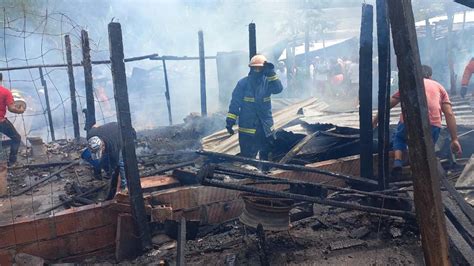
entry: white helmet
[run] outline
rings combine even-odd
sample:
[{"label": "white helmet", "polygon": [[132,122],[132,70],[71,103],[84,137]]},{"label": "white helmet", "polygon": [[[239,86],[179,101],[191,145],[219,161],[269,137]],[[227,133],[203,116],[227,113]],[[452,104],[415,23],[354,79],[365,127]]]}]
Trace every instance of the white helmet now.
[{"label": "white helmet", "polygon": [[97,160],[101,158],[104,145],[104,143],[101,138],[98,137],[98,136],[94,136],[88,139],[88,147],[91,152],[92,158],[93,160]]}]

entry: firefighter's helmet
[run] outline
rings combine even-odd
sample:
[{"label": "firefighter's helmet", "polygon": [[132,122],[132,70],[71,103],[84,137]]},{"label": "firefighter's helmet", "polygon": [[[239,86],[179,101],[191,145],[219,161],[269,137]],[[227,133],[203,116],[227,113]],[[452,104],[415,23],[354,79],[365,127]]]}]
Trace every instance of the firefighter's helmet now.
[{"label": "firefighter's helmet", "polygon": [[265,62],[267,61],[267,59],[264,55],[260,55],[258,54],[254,56],[250,59],[249,67],[254,67],[258,66],[263,67]]}]

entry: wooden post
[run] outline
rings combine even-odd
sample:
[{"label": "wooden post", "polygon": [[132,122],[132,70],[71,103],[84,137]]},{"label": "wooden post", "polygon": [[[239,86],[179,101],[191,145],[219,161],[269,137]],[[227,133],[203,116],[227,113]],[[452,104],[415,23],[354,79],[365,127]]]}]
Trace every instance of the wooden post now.
[{"label": "wooden post", "polygon": [[51,140],[54,141],[55,141],[55,137],[54,126],[53,124],[51,111],[49,97],[47,85],[46,81],[44,78],[43,72],[41,67],[40,66],[39,71],[40,77],[42,86],[43,86],[45,97],[46,108],[48,119],[50,130],[51,136]]},{"label": "wooden post", "polygon": [[86,102],[87,108],[85,130],[87,131],[96,123],[95,112],[95,105],[93,87],[92,69],[88,33],[86,30],[81,30],[81,39],[83,59],[82,63],[84,70],[85,89],[86,95]]},{"label": "wooden post", "polygon": [[169,121],[169,125],[172,125],[172,117],[171,108],[170,95],[168,79],[167,73],[166,62],[164,59],[162,60],[164,76],[165,84],[165,96],[167,104],[168,114]]},{"label": "wooden post", "polygon": [[373,6],[368,4],[362,4],[362,15],[360,39],[360,47],[359,56],[360,60],[359,69],[359,78],[360,82],[359,87],[359,97],[360,105],[359,109],[360,129],[360,143],[361,147],[360,152],[360,175],[363,177],[369,178],[373,176],[373,169],[372,148],[373,142],[372,119],[372,68],[373,24]]},{"label": "wooden post", "polygon": [[8,194],[8,178],[7,180],[8,175],[8,171],[7,162],[4,160],[0,160],[0,197],[7,196]]},{"label": "wooden post", "polygon": [[178,225],[177,248],[176,266],[184,266],[185,264],[185,258],[186,238],[186,220],[184,216],[182,216]]},{"label": "wooden post", "polygon": [[201,116],[206,117],[207,115],[207,109],[206,90],[206,86],[205,65],[205,54],[204,45],[203,32],[201,29],[198,33],[199,49],[199,55],[200,77],[200,84],[201,106]]},{"label": "wooden post", "polygon": [[111,22],[108,26],[109,40],[109,45],[114,92],[115,103],[118,123],[119,124],[121,141],[123,145],[122,154],[124,160],[126,177],[127,177],[130,201],[132,209],[132,215],[136,224],[138,234],[140,237],[142,249],[144,250],[149,248],[151,244],[151,236],[145,209],[135,149],[134,137],[129,105],[128,92],[126,80],[126,72],[125,67],[121,26],[120,23]]},{"label": "wooden post", "polygon": [[434,145],[432,140],[430,124],[428,118],[428,113],[417,40],[414,17],[410,0],[400,0],[398,1],[388,1],[390,23],[399,72],[399,84],[402,108],[406,127],[410,161],[413,178],[415,207],[419,226],[426,265],[449,265],[448,242],[445,219],[441,199],[439,174],[437,168],[437,160],[434,153]]},{"label": "wooden post", "polygon": [[255,23],[250,23],[248,27],[249,33],[249,57],[250,59],[255,55],[257,54],[256,41],[256,27]]},{"label": "wooden post", "polygon": [[75,82],[73,69],[72,62],[72,56],[70,36],[69,35],[65,35],[66,58],[67,60],[68,70],[69,87],[70,91],[71,103],[71,109],[73,122],[74,132],[74,136],[76,140],[79,140],[80,136],[79,121],[78,117],[76,97]]},{"label": "wooden post", "polygon": [[376,0],[377,26],[377,31],[378,53],[379,62],[378,66],[379,78],[378,107],[379,118],[378,137],[378,177],[379,191],[388,188],[389,166],[389,134],[390,112],[390,78],[391,74],[390,61],[390,30],[388,18],[387,1],[383,0]]},{"label": "wooden post", "polygon": [[311,88],[311,87],[309,84],[311,75],[310,74],[310,59],[309,55],[310,49],[309,27],[309,23],[306,22],[305,24],[304,41],[304,49],[305,49],[304,53],[305,67],[304,65],[306,80],[306,86],[305,90]]},{"label": "wooden post", "polygon": [[454,13],[451,7],[449,5],[447,8],[448,25],[447,46],[447,56],[448,66],[450,77],[450,95],[455,95],[457,94],[456,87],[456,78],[455,74],[454,67],[453,48],[452,50],[453,42],[453,34],[452,32],[454,20]]},{"label": "wooden post", "polygon": [[431,43],[433,42],[433,37],[432,28],[428,18],[426,18],[425,21],[425,48],[428,56],[426,57],[427,63],[427,64],[431,64],[432,59],[431,61],[433,51]]}]

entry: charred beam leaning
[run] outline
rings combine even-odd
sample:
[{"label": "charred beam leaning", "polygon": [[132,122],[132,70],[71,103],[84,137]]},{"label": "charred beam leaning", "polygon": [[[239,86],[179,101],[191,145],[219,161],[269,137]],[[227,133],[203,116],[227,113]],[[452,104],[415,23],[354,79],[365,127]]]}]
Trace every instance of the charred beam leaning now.
[{"label": "charred beam leaning", "polygon": [[170,94],[168,78],[166,64],[166,60],[164,59],[162,60],[164,77],[165,85],[165,95],[167,106],[169,122],[169,126],[173,124],[172,120],[171,103],[170,98]]},{"label": "charred beam leaning", "polygon": [[36,214],[38,215],[45,214],[66,204],[68,204],[79,198],[82,198],[98,191],[102,190],[106,185],[105,184],[98,187],[92,188],[71,198],[61,202],[39,213]]},{"label": "charred beam leaning", "polygon": [[238,156],[234,156],[226,154],[204,151],[197,151],[198,154],[209,157],[215,160],[220,160],[237,161],[253,165],[255,166],[264,165],[281,169],[286,170],[298,171],[305,172],[311,172],[330,176],[342,179],[354,183],[363,185],[368,188],[375,188],[377,185],[376,181],[369,179],[361,177],[356,177],[342,174],[314,168],[298,165],[277,163],[266,161],[259,160]]},{"label": "charred beam leaning", "polygon": [[85,130],[88,131],[96,123],[95,112],[95,106],[93,86],[92,67],[90,54],[90,50],[88,34],[87,30],[81,30],[81,40],[83,59],[82,63],[84,70],[85,89],[86,95],[86,104],[87,108]]},{"label": "charred beam leaning", "polygon": [[111,22],[108,26],[109,40],[109,46],[111,62],[111,67],[117,118],[120,130],[120,135],[123,146],[122,154],[125,166],[125,171],[128,183],[129,194],[133,218],[141,241],[142,250],[148,249],[151,244],[151,236],[145,209],[137,162],[133,132],[128,95],[124,57],[122,36],[122,32],[120,23]]},{"label": "charred beam leaning", "polygon": [[372,149],[373,141],[372,118],[372,77],[373,23],[373,6],[368,4],[362,4],[362,15],[360,39],[360,45],[359,56],[360,60],[359,69],[359,105],[360,133],[360,173],[361,177],[370,178],[373,176],[373,160]]},{"label": "charred beam leaning", "polygon": [[231,176],[235,175],[241,177],[264,181],[262,182],[268,181],[268,183],[272,183],[273,180],[275,183],[288,184],[303,185],[307,185],[317,187],[321,187],[330,190],[346,192],[351,193],[355,193],[375,197],[392,199],[396,200],[405,199],[409,198],[405,198],[396,196],[388,196],[384,194],[380,193],[363,191],[359,190],[336,186],[323,183],[294,180],[290,178],[282,176],[276,177],[249,171],[227,168],[219,166],[215,166],[215,172],[225,174]]},{"label": "charred beam leaning", "polygon": [[47,177],[40,179],[34,183],[29,186],[22,189],[13,194],[13,196],[17,196],[22,194],[45,182],[50,179],[59,174],[65,170],[69,168],[78,164],[79,164],[79,160],[75,160],[64,166],[58,170],[52,173]]},{"label": "charred beam leaning", "polygon": [[249,57],[250,59],[255,55],[257,54],[256,39],[256,27],[255,23],[250,23],[248,27],[249,33]]},{"label": "charred beam leaning", "polygon": [[70,36],[69,35],[65,35],[66,58],[68,67],[67,68],[69,83],[70,94],[71,100],[71,108],[73,123],[74,132],[74,136],[76,140],[79,140],[80,136],[79,121],[77,109],[76,92],[74,75],[72,63],[72,56]]},{"label": "charred beam leaning", "polygon": [[39,71],[40,77],[42,86],[43,86],[45,96],[46,110],[48,118],[49,128],[50,128],[51,140],[54,141],[55,141],[55,136],[54,127],[53,123],[51,110],[49,98],[48,90],[46,81],[44,77],[42,68],[40,66]]},{"label": "charred beam leaning", "polygon": [[438,170],[438,163],[434,153],[434,146],[431,135],[430,125],[428,119],[428,112],[418,46],[413,12],[410,0],[402,0],[398,1],[388,1],[389,14],[392,34],[399,72],[399,84],[402,107],[408,138],[409,155],[413,177],[415,208],[420,231],[426,265],[450,265],[449,258],[449,248],[445,217],[441,200],[440,181]]},{"label": "charred beam leaning", "polygon": [[205,56],[204,41],[203,32],[201,29],[198,33],[199,51],[199,56],[200,78],[200,85],[201,107],[201,116],[206,118],[207,114],[207,110],[206,89],[206,85],[205,64]]},{"label": "charred beam leaning", "polygon": [[151,171],[147,173],[147,176],[153,176],[158,174],[162,174],[168,171],[174,170],[180,168],[190,166],[194,166],[195,162],[193,159],[192,161],[188,161],[180,163],[167,166]]},{"label": "charred beam leaning", "polygon": [[390,112],[390,78],[391,74],[390,63],[390,28],[388,18],[387,0],[376,0],[376,11],[378,55],[379,61],[378,65],[379,79],[378,106],[379,121],[378,132],[378,175],[379,189],[383,190],[388,187],[389,169],[389,134]]},{"label": "charred beam leaning", "polygon": [[323,205],[362,211],[382,215],[388,215],[409,218],[415,218],[414,214],[408,211],[394,210],[359,205],[342,202],[297,194],[285,192],[262,189],[251,186],[236,184],[214,180],[212,178],[212,170],[206,169],[204,168],[200,174],[202,178],[202,184],[204,185],[247,192],[276,197],[288,198],[294,200],[305,201]]}]

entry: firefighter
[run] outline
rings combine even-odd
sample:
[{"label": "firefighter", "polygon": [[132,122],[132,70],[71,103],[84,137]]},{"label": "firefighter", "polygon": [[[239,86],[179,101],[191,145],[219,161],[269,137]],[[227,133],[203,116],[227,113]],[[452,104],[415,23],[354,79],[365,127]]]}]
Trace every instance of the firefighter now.
[{"label": "firefighter", "polygon": [[280,93],[283,89],[282,84],[275,72],[273,64],[268,62],[264,55],[256,55],[251,58],[249,65],[250,69],[248,76],[239,80],[233,91],[228,113],[226,120],[226,128],[229,134],[234,135],[233,125],[238,121],[239,141],[241,156],[255,158],[258,152],[260,160],[267,160],[274,137],[273,130],[273,121],[271,107],[271,95]]},{"label": "firefighter", "polygon": [[[466,66],[463,75],[461,85],[461,89],[460,93],[462,98],[464,98],[467,93],[468,86],[472,75],[474,71],[474,57],[472,58],[471,58],[469,62]],[[474,97],[474,93],[473,91],[473,95]]]}]

